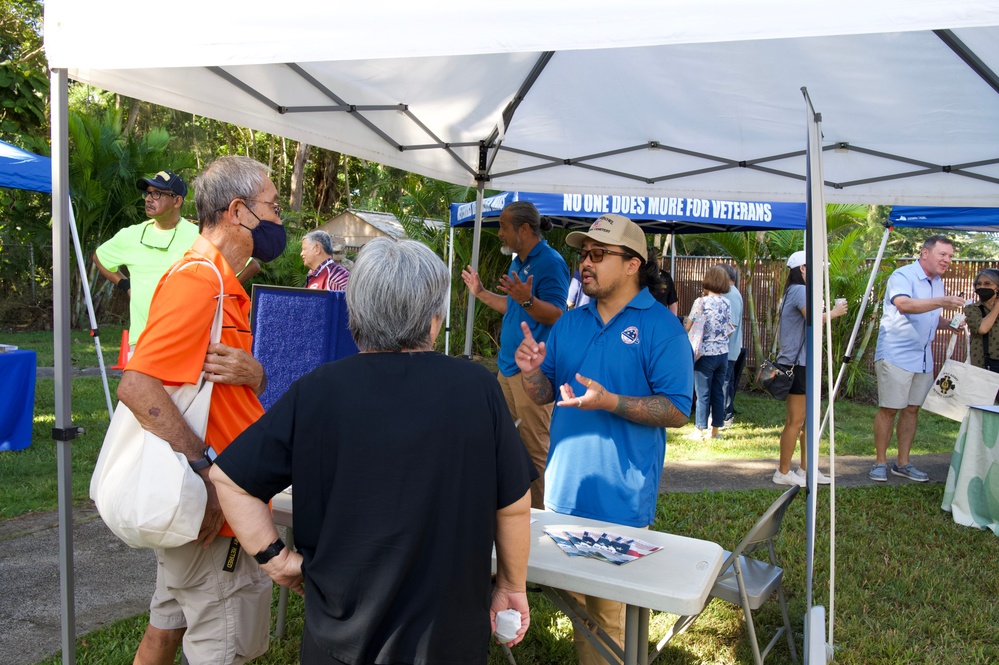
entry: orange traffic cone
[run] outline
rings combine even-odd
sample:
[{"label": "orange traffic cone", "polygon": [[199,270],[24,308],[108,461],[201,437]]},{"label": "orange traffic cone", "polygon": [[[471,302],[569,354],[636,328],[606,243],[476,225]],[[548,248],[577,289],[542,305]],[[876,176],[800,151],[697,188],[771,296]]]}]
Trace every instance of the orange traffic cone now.
[{"label": "orange traffic cone", "polygon": [[110,368],[113,370],[123,370],[128,360],[129,348],[128,330],[126,328],[122,333],[119,355],[117,363]]}]

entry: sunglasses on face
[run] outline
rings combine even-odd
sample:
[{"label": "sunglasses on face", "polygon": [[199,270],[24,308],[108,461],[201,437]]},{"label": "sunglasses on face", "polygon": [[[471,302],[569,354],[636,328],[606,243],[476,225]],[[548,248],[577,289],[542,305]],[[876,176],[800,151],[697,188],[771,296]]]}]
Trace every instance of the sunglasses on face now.
[{"label": "sunglasses on face", "polygon": [[581,249],[576,253],[580,262],[588,258],[589,258],[592,263],[600,263],[606,254],[631,258],[631,255],[627,253],[613,251],[601,248],[593,248],[589,249]]}]

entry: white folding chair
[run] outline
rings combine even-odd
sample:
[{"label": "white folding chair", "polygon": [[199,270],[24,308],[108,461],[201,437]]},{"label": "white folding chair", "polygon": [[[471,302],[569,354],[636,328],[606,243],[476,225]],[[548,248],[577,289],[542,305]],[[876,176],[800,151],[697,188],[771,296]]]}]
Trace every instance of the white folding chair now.
[{"label": "white folding chair", "polygon": [[[713,587],[710,595],[742,607],[745,621],[756,664],[762,665],[764,659],[782,635],[786,637],[792,661],[797,663],[797,655],[785,597],[782,584],[783,572],[775,555],[774,540],[779,533],[782,520],[788,506],[801,488],[794,485],[779,497],[760,518],[735,549],[729,554]],[[751,611],[758,609],[776,592],[782,611],[784,625],[778,630],[761,654]],[[747,555],[765,547],[769,556],[769,563]]]}]

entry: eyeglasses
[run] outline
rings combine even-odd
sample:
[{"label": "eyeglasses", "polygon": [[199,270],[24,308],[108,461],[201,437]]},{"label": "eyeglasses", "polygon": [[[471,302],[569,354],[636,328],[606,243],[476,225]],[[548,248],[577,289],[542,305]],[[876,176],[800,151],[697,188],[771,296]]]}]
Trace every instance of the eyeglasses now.
[{"label": "eyeglasses", "polygon": [[276,216],[280,217],[282,213],[283,209],[279,203],[275,202],[271,202],[258,200],[248,199],[244,199],[245,201],[261,203],[272,207],[274,211]]},{"label": "eyeglasses", "polygon": [[589,249],[581,249],[576,253],[580,262],[589,258],[592,263],[600,263],[606,254],[621,256],[629,258],[634,258],[631,254],[613,251],[601,248],[593,248]]},{"label": "eyeglasses", "polygon": [[146,224],[140,237],[140,244],[150,248],[162,251],[168,250],[172,243],[177,233],[177,227],[175,226],[169,241],[165,247],[153,245],[144,242],[144,237],[148,229],[155,224],[155,222],[151,222]]},{"label": "eyeglasses", "polygon": [[174,197],[179,195],[173,192],[155,189],[145,191],[144,197],[151,198],[155,201],[158,201],[164,196]]}]

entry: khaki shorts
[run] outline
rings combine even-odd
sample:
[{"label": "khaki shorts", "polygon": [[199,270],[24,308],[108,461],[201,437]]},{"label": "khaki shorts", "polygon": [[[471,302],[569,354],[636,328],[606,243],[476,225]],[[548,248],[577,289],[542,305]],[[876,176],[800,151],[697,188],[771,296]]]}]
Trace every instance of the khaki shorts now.
[{"label": "khaki shorts", "polygon": [[880,407],[898,410],[911,406],[921,406],[933,384],[934,377],[932,373],[915,373],[907,371],[885,360],[881,359],[875,362],[875,371],[878,387],[878,403]]},{"label": "khaki shorts", "polygon": [[243,663],[264,653],[268,648],[272,583],[269,577],[246,552],[240,550],[234,572],[227,572],[222,569],[230,550],[231,537],[218,536],[207,550],[195,542],[175,548],[154,550],[157,560],[156,590],[150,603],[150,626],[166,630],[187,628],[183,640],[183,652],[191,665]]}]

